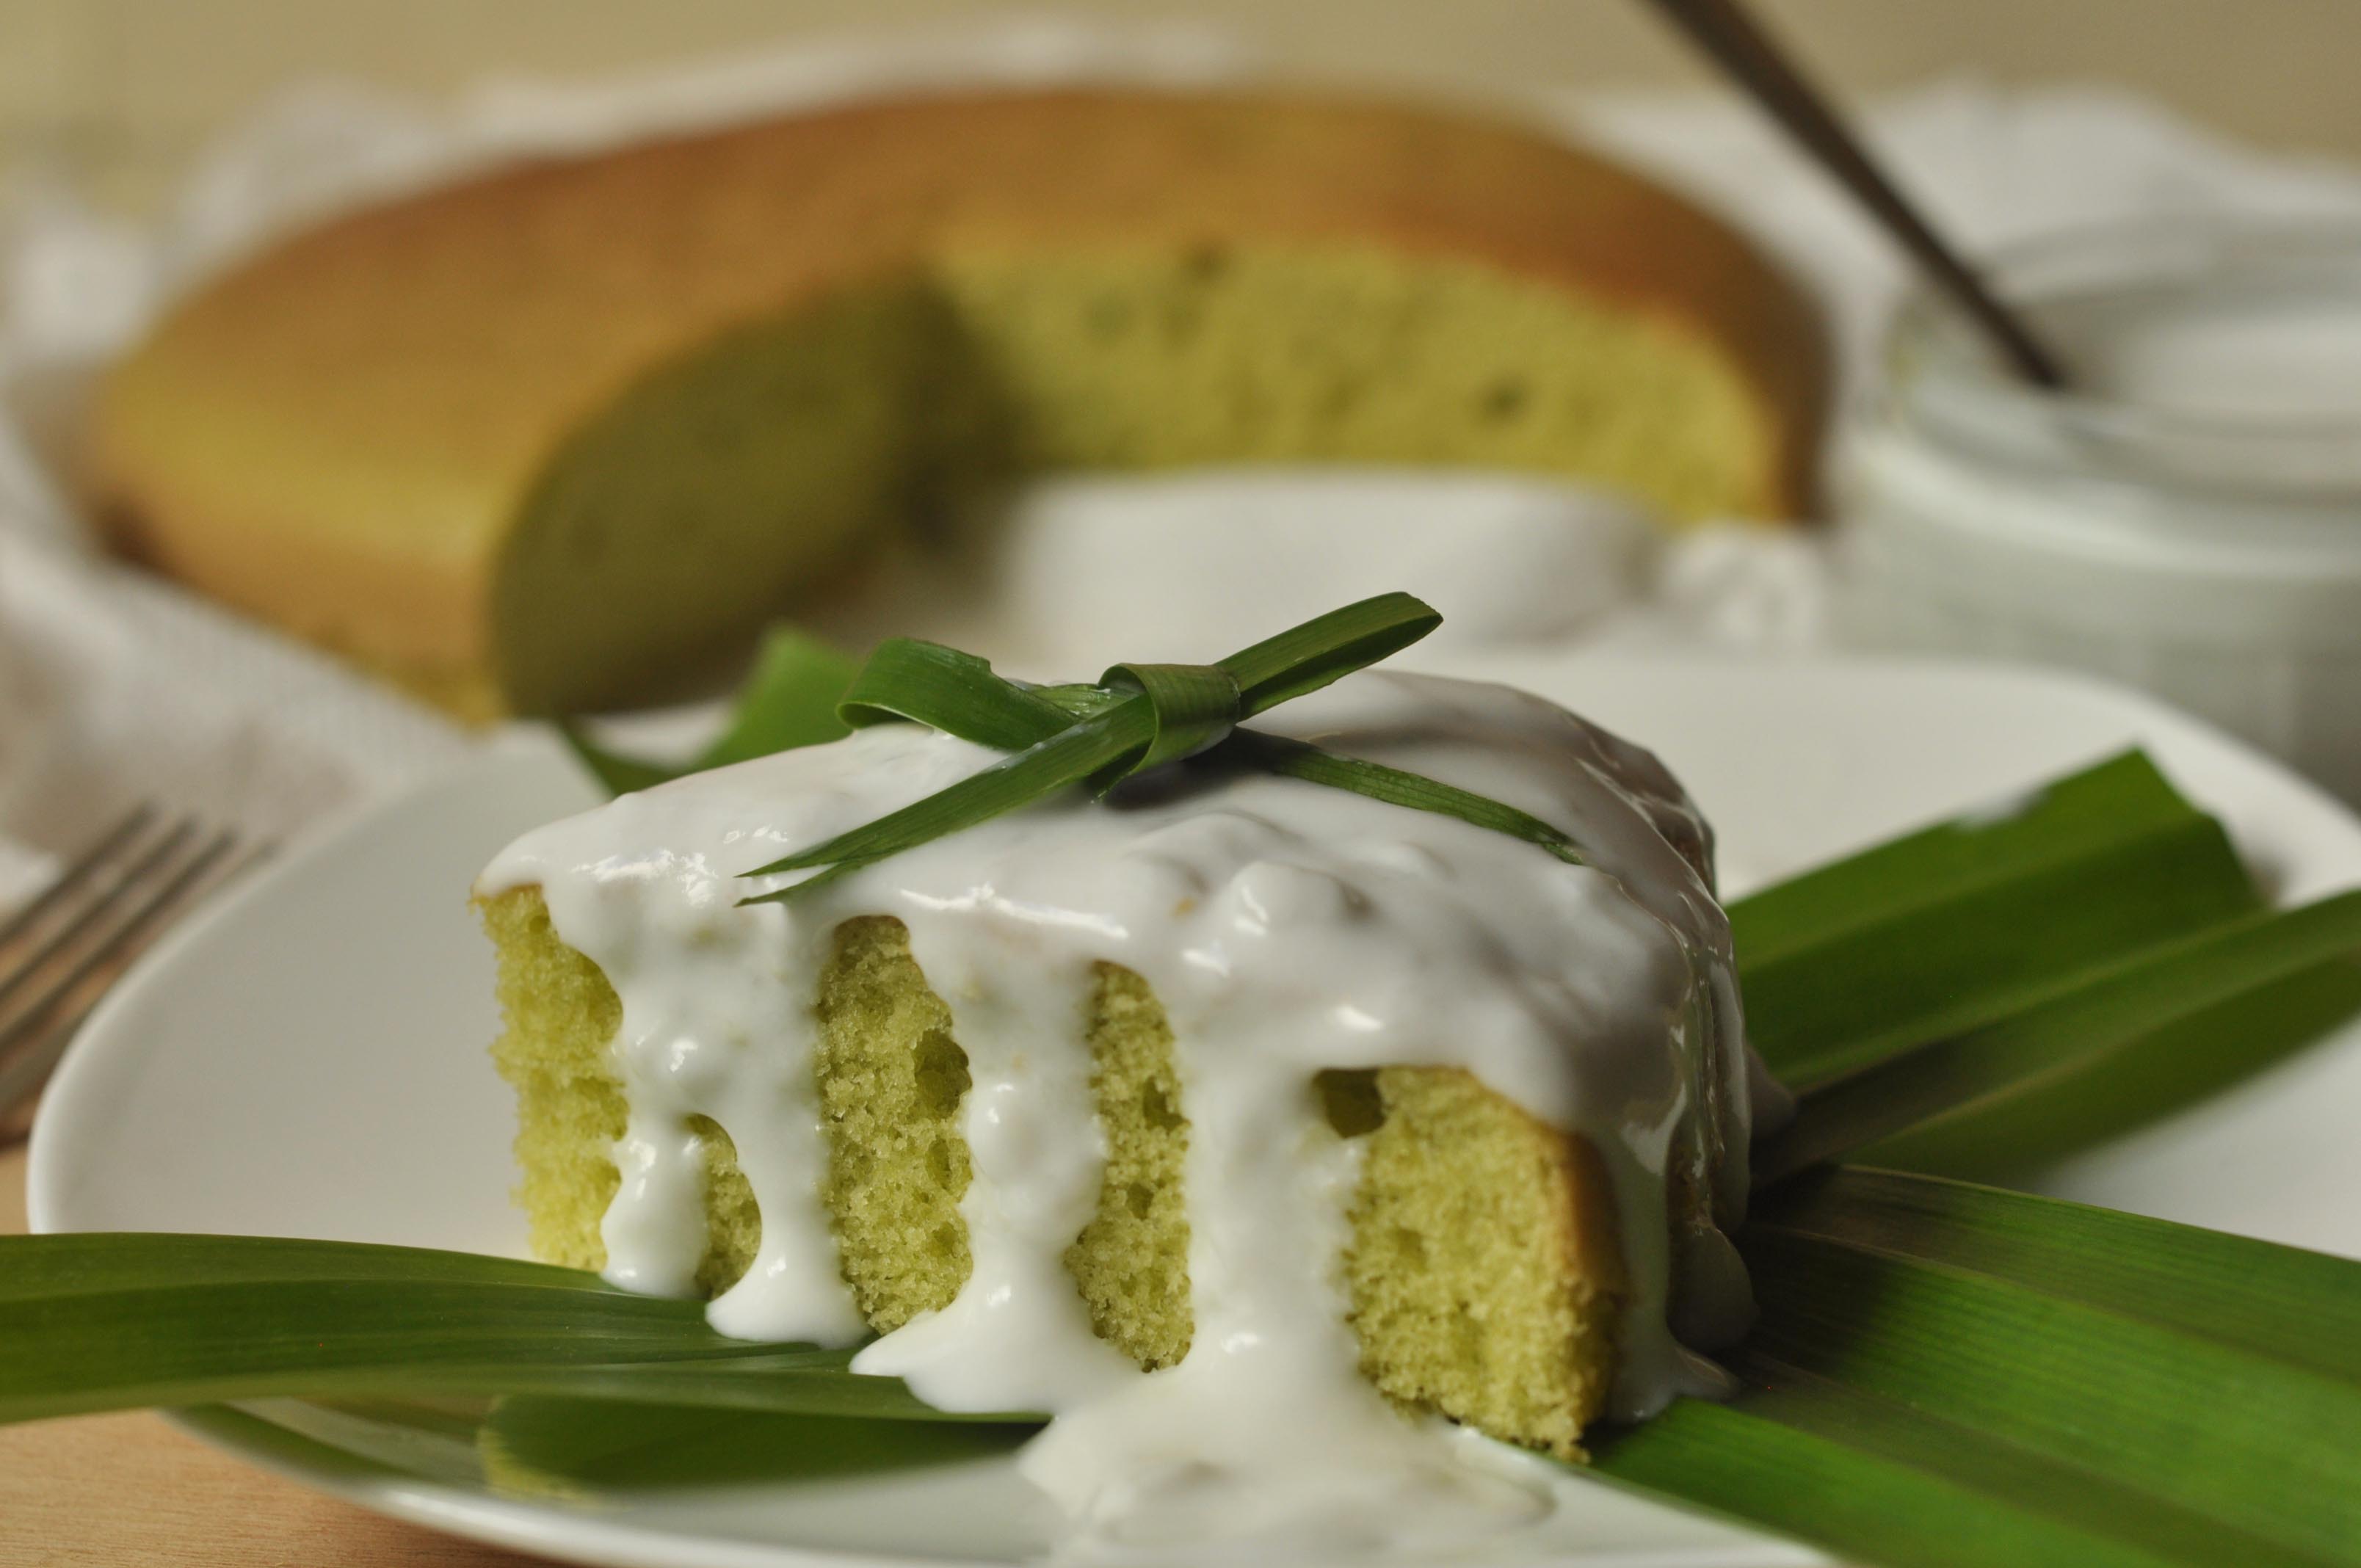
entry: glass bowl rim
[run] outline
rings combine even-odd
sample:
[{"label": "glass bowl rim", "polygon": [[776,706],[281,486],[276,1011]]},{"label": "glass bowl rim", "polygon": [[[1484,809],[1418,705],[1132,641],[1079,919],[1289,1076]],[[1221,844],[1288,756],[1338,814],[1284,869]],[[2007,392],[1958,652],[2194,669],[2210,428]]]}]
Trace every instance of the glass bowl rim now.
[{"label": "glass bowl rim", "polygon": [[[1907,288],[1880,335],[1879,365],[1886,387],[1904,393],[1928,373],[1940,378],[1949,397],[1969,399],[1990,414],[2034,419],[2094,437],[2129,444],[2191,439],[2280,449],[2361,442],[2361,405],[2348,414],[2213,413],[2139,404],[2101,393],[2042,388],[2016,377],[1974,334],[1949,302],[1922,278]],[[1976,259],[1982,272],[2003,300],[2037,305],[2066,291],[2038,280],[2060,269],[2081,266],[2081,282],[2104,279],[2133,286],[2188,275],[2192,254],[2216,270],[2236,261],[2327,261],[2349,267],[2356,314],[2361,316],[2361,210],[2346,214],[2269,215],[2208,214],[2084,222],[2027,235],[1988,248]]]}]

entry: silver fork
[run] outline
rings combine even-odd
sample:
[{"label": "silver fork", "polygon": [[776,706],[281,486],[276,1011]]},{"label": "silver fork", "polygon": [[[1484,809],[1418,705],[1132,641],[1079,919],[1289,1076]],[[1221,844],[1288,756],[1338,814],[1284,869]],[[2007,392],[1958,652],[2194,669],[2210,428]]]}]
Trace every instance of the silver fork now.
[{"label": "silver fork", "polygon": [[22,1135],[22,1111],[38,1096],[78,1028],[124,970],[178,918],[269,850],[268,844],[247,844],[232,829],[207,830],[192,818],[167,819],[155,806],[142,804],[115,823],[27,905],[0,925],[0,1146]]}]

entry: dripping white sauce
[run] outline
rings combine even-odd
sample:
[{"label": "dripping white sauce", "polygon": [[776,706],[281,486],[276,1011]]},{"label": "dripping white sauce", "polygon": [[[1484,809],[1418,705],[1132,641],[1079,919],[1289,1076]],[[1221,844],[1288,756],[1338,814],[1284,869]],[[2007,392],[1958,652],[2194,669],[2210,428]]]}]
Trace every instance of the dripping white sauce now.
[{"label": "dripping white sauce", "polygon": [[[1576,868],[1502,833],[1295,780],[1186,773],[1148,782],[1115,805],[1052,801],[897,856],[790,905],[741,906],[748,869],[875,817],[990,764],[998,753],[914,726],[893,725],[659,787],[524,836],[482,875],[483,894],[538,883],[558,935],[601,967],[623,1003],[614,1057],[631,1112],[616,1156],[625,1179],[603,1223],[611,1280],[638,1290],[689,1294],[704,1236],[697,1115],[731,1134],[762,1215],[761,1255],[711,1307],[715,1326],[741,1337],[852,1343],[865,1332],[839,1272],[819,1189],[825,1160],[810,1066],[816,981],[835,926],[857,914],[897,916],[969,1061],[971,1279],[956,1300],[865,1347],[855,1368],[899,1376],[940,1409],[1051,1412],[1020,1464],[1073,1520],[1073,1550],[1127,1554],[1209,1537],[1249,1541],[1283,1562],[1320,1548],[1423,1550],[1521,1530],[1554,1506],[1548,1470],[1433,1420],[1404,1420],[1359,1376],[1338,1271],[1359,1147],[1327,1129],[1311,1084],[1319,1069],[1457,1064],[1543,1120],[1587,1137],[1609,1168],[1631,1289],[1610,1413],[1635,1419],[1719,1376],[1673,1333],[1706,1347],[1741,1332],[1751,1310],[1742,1270],[1711,1218],[1742,1210],[1751,1085],[1703,824],[1655,759],[1533,697],[1500,687],[1369,671],[1267,715],[1256,725],[1430,775],[1521,807],[1573,834],[1591,864]],[[1105,1150],[1091,1097],[1082,1011],[1099,959],[1139,972],[1168,1011],[1190,1133],[1185,1171],[1194,1341],[1180,1365],[1145,1375],[1095,1336],[1060,1255],[1093,1212]]]}]

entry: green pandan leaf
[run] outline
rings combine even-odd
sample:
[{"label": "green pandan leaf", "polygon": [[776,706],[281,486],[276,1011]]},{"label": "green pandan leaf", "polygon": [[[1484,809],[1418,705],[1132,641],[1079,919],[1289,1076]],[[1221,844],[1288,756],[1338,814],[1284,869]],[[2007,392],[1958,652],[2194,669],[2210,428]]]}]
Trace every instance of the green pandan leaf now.
[{"label": "green pandan leaf", "polygon": [[727,728],[697,758],[689,771],[700,771],[841,738],[851,730],[837,710],[859,664],[853,657],[792,627],[780,626],[766,632],[752,680],[741,693]]},{"label": "green pandan leaf", "polygon": [[781,626],[767,632],[753,670],[733,704],[730,718],[723,732],[689,762],[671,763],[625,757],[590,740],[577,724],[562,723],[559,730],[580,759],[610,792],[620,795],[643,789],[686,774],[843,737],[851,728],[839,714],[839,706],[860,666],[851,656],[792,627]]},{"label": "green pandan leaf", "polygon": [[1730,910],[1752,1040],[1773,1071],[1794,1088],[1810,1087],[1915,1042],[1971,1028],[2022,1009],[2113,960],[2257,911],[2263,904],[2217,823],[2182,800],[2144,755],[2133,751],[2048,785],[2020,800],[1908,835],[1733,903]]},{"label": "green pandan leaf", "polygon": [[1814,1174],[1784,1185],[1758,1206],[1760,1228],[1874,1254],[1945,1265],[1993,1277],[2026,1281],[2092,1305],[2361,1384],[2361,1262],[2240,1236],[1967,1183],[1886,1170],[1854,1168]]},{"label": "green pandan leaf", "polygon": [[1565,831],[1500,803],[1393,768],[1331,754],[1310,744],[1235,729],[1237,721],[1312,691],[1413,643],[1441,622],[1434,610],[1408,594],[1387,594],[1332,611],[1209,665],[1117,664],[1094,685],[1028,688],[998,676],[983,659],[933,644],[901,639],[882,646],[853,683],[841,711],[856,726],[907,718],[1009,753],[1001,761],[906,807],[746,872],[754,877],[812,870],[817,874],[745,900],[750,903],[789,901],[873,863],[1085,784],[1102,794],[1136,773],[1209,751],[1237,766],[1257,768],[1419,810],[1439,813],[1525,839],[1571,861],[1581,857]]},{"label": "green pandan leaf", "polygon": [[[1902,1173],[1836,1169],[1797,1179],[1769,1194],[1740,1237],[1763,1300],[1758,1330],[1730,1360],[1743,1386],[1727,1404],[1684,1401],[1641,1427],[1594,1434],[1595,1475],[1610,1483],[1805,1541],[1861,1563],[2356,1564],[2361,1550],[2361,1264],[2175,1224]],[[588,1364],[524,1347],[526,1319],[545,1345],[549,1314],[531,1310],[496,1329],[479,1313],[398,1331],[431,1353],[358,1392],[414,1400],[511,1381],[524,1393],[477,1415],[434,1406],[388,1440],[390,1406],[334,1409],[295,1420],[296,1432],[358,1453],[376,1464],[455,1466],[454,1435],[475,1435],[490,1486],[525,1496],[818,1475],[955,1462],[1003,1451],[1024,1432],[1005,1423],[951,1431],[873,1418],[835,1424],[826,1414],[874,1418],[851,1396],[768,1391],[779,1356],[797,1361],[796,1376],[895,1388],[800,1353],[753,1348],[718,1369],[695,1310],[658,1301],[614,1331],[603,1309],[618,1294],[561,1270],[400,1249],[337,1248],[308,1263],[299,1245],[219,1238],[143,1238],[177,1246],[170,1260],[203,1289],[317,1272],[377,1293],[429,1271],[585,1304],[603,1354],[628,1342],[641,1360]],[[135,1266],[108,1245],[12,1272],[11,1305],[53,1298],[124,1344],[213,1305],[140,1292],[147,1320],[106,1309],[106,1298]],[[314,1299],[308,1369],[329,1397],[353,1398],[351,1321]],[[213,1368],[203,1386],[223,1398],[288,1392],[284,1365],[261,1365],[241,1380]],[[21,1418],[23,1363],[60,1343],[0,1337],[0,1386]],[[588,1401],[549,1382],[579,1371],[613,1384]],[[503,1376],[478,1352],[488,1343],[509,1363]],[[52,1292],[26,1279],[72,1273]]]},{"label": "green pandan leaf", "polygon": [[264,1238],[115,1233],[0,1238],[0,1423],[105,1409],[291,1396],[339,1398],[478,1394],[536,1394],[903,1420],[956,1420],[917,1401],[897,1380],[858,1376],[846,1370],[851,1353],[732,1341],[707,1327],[701,1303],[633,1296],[583,1272],[474,1255],[399,1247]]},{"label": "green pandan leaf", "polygon": [[[1971,1029],[1916,1043],[1802,1094],[1793,1123],[1754,1150],[1758,1179],[1768,1181],[1915,1129],[1933,1129],[1950,1117],[2005,1113],[2012,1102],[2101,1066],[2116,1054],[2203,1016],[2252,1027],[2266,1036],[2281,1036],[2283,1014],[2310,1029],[2321,1022],[2313,985],[2323,966],[2347,963],[2361,951],[2361,891],[2291,911],[2252,915],[2103,967],[2031,1006]],[[2178,1070],[2149,1053],[2146,1071],[2152,1076]]]},{"label": "green pandan leaf", "polygon": [[499,1490],[523,1493],[700,1486],[769,1479],[842,1477],[965,1462],[1009,1452],[1038,1430],[1038,1424],[918,1423],[898,1420],[675,1407],[564,1398],[520,1397],[499,1400],[479,1429],[478,1448],[489,1481]]},{"label": "green pandan leaf", "polygon": [[[2062,782],[2010,811],[1917,834],[1745,901],[1733,912],[1750,1014],[1806,1087],[1795,1125],[1763,1151],[1767,1187],[1740,1239],[1763,1307],[1759,1328],[1730,1359],[1743,1387],[1727,1405],[1686,1400],[1642,1427],[1595,1436],[1600,1478],[1877,1564],[2361,1564],[2361,1263],[1915,1175],[1822,1166],[1863,1146],[2055,1148],[2182,1102],[2344,1016],[2361,995],[2361,894],[2265,914],[2216,828],[2135,756]],[[0,1421],[147,1404],[311,1397],[280,1425],[209,1409],[199,1419],[314,1455],[339,1444],[367,1465],[474,1474],[523,1494],[941,1463],[1016,1442],[1021,1418],[952,1429],[895,1381],[852,1376],[846,1353],[721,1340],[695,1304],[635,1298],[577,1272],[461,1254],[220,1236],[0,1238]],[[1096,685],[988,693],[999,722],[1069,737],[1132,698]],[[885,698],[928,707],[982,691],[973,671],[913,653],[950,683],[898,682]],[[1228,672],[1242,692],[1285,695],[1292,647]]]},{"label": "green pandan leaf", "polygon": [[2173,1022],[2114,1049],[2076,1053],[2076,1063],[2036,1075],[2012,1092],[1982,1099],[1869,1144],[1849,1157],[1877,1165],[2005,1185],[2037,1185],[2041,1173],[2070,1157],[2192,1107],[2323,1040],[2361,1012],[2361,958],[2348,954],[2185,1014]]},{"label": "green pandan leaf", "polygon": [[[2273,957],[2250,988],[2218,970],[2214,1001],[2166,988],[2142,1001],[2162,1005],[2125,1014],[2101,1036],[2075,999],[2136,959],[2171,970],[2197,936],[2224,938],[2254,926],[2290,930],[2270,920],[2218,825],[2181,799],[2143,755],[2129,752],[2009,804],[1898,839],[1740,902],[1731,909],[1751,1036],[1812,1106],[1803,1126],[1766,1155],[1773,1166],[1790,1165],[1812,1123],[1848,1102],[1870,1117],[1820,1153],[1860,1153],[1878,1163],[1982,1179],[2023,1179],[2062,1158],[2189,1105],[2312,1043],[2361,1009],[2361,965],[2331,930],[2308,966]],[[1990,1050],[1993,1038],[2017,1042],[2003,1056],[1985,1055],[1982,1083],[1951,1075],[1960,1049]],[[1887,1137],[1869,1124],[1881,1117],[1908,1129]],[[1934,1096],[1944,1113],[1919,1118]]]},{"label": "green pandan leaf", "polygon": [[2361,1377],[2356,1376],[2361,1263],[2037,1198],[1896,1173],[1846,1170],[1794,1181],[1770,1197],[1741,1234],[1763,1314],[1734,1364],[1745,1386],[1728,1404],[1682,1403],[1657,1420],[1597,1443],[1597,1469],[1609,1479],[1814,1543],[1851,1561],[1891,1564],[2081,1563],[2361,1563]]},{"label": "green pandan leaf", "polygon": [[2007,1445],[1853,1393],[1842,1386],[1758,1365],[1740,1398],[1727,1404],[1684,1400],[1640,1429],[1594,1442],[1594,1475],[1642,1495],[1823,1548],[1845,1563],[1892,1568],[2158,1568],[2167,1564],[2273,1563],[2252,1539],[2222,1533],[2168,1504],[2066,1475]]}]

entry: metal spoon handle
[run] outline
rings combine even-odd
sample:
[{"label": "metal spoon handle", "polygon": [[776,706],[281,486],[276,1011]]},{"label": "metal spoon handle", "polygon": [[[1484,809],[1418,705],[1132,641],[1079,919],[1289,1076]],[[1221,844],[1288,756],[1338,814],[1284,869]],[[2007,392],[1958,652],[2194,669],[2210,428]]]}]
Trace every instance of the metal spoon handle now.
[{"label": "metal spoon handle", "polygon": [[2069,379],[2060,363],[2017,316],[1993,295],[1976,270],[1938,236],[1875,162],[1819,93],[1802,75],[1736,0],[1653,0],[1659,9],[1755,99],[1883,225],[1956,304],[1984,330],[2011,364],[2031,381],[2049,389],[2063,389]]}]

